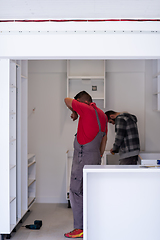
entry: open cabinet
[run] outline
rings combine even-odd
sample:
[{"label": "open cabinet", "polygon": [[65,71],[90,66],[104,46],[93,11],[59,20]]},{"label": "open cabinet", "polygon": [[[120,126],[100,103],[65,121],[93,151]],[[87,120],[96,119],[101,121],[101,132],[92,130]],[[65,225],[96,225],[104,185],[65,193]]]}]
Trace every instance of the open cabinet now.
[{"label": "open cabinet", "polygon": [[79,92],[84,90],[89,93],[92,97],[94,102],[98,100],[103,101],[103,106],[105,109],[105,60],[67,60],[67,97],[75,98],[73,97]]},{"label": "open cabinet", "polygon": [[10,238],[10,235],[24,215],[28,210],[28,148],[28,142],[27,138],[28,134],[27,122],[28,108],[28,61],[3,59],[0,59],[0,66],[1,69],[0,74],[1,82],[0,95],[1,109],[3,113],[3,118],[2,118],[0,127],[1,131],[0,141],[1,147],[1,170],[0,175],[3,180],[0,184],[1,188],[0,209],[0,234],[7,234],[7,238]]}]

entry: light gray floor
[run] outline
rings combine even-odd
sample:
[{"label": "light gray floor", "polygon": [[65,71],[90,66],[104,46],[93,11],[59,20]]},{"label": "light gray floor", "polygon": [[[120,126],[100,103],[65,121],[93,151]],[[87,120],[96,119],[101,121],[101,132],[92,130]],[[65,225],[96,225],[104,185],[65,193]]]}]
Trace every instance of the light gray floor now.
[{"label": "light gray floor", "polygon": [[[64,233],[68,232],[73,230],[73,217],[72,210],[70,207],[69,209],[67,204],[49,204],[35,203],[31,208],[29,213],[27,213],[23,219],[22,223],[18,224],[17,228],[17,232],[11,234],[11,240],[36,240],[34,239],[43,240],[60,240],[69,239],[64,237]],[[34,224],[35,219],[36,220],[42,220],[42,224],[43,224],[40,230],[34,230],[26,229],[26,228],[21,226],[23,226],[29,224]]]}]

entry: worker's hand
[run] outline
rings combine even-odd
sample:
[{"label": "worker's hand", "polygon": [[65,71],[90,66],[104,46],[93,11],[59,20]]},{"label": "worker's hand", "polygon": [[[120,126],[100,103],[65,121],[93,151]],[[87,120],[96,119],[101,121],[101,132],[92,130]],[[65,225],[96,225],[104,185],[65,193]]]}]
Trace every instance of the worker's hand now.
[{"label": "worker's hand", "polygon": [[115,153],[114,154],[113,149],[111,149],[110,152],[113,156]]},{"label": "worker's hand", "polygon": [[78,118],[78,114],[74,111],[73,113],[72,111],[71,117],[73,120],[74,121]]}]

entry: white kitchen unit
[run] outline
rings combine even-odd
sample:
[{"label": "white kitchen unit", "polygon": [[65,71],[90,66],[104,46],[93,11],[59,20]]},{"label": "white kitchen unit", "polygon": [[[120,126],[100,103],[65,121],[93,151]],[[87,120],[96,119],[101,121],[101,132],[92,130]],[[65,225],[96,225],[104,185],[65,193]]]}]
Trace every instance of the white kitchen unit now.
[{"label": "white kitchen unit", "polygon": [[0,234],[2,234],[2,239],[5,233],[9,239],[11,233],[27,211],[28,211],[28,157],[27,159],[28,145],[27,135],[28,129],[27,125],[28,105],[28,62],[20,60],[0,59],[0,79],[1,83],[0,92],[0,110],[3,117],[0,120],[0,141],[1,163],[0,174],[2,181],[0,181],[1,196],[0,199]]},{"label": "white kitchen unit", "polygon": [[[66,153],[66,199],[68,202],[68,207],[70,207],[69,193],[70,189],[70,180],[71,172],[73,157],[73,150],[68,150]],[[103,165],[107,164],[107,154],[109,154],[109,152],[107,151],[105,151],[101,159],[101,164]]]},{"label": "white kitchen unit", "polygon": [[101,101],[103,102],[103,106],[105,109],[105,60],[67,60],[67,97],[74,98],[75,95],[79,92],[84,90],[88,92],[92,97],[93,101]]},{"label": "white kitchen unit", "polygon": [[160,153],[153,153],[141,152],[139,155],[139,161],[141,165],[156,166],[160,166],[159,162],[160,164]]},{"label": "white kitchen unit", "polygon": [[99,239],[104,240],[143,240],[141,239],[150,240],[160,240],[159,222],[160,210],[159,211],[160,193],[160,167],[149,167],[138,165],[140,166],[108,165],[101,166],[85,166],[83,173],[84,203],[83,201],[84,215],[84,240],[95,240]]},{"label": "white kitchen unit", "polygon": [[152,102],[153,106],[153,110],[158,111],[160,111],[160,59],[154,61],[156,62],[153,65],[153,104]]}]

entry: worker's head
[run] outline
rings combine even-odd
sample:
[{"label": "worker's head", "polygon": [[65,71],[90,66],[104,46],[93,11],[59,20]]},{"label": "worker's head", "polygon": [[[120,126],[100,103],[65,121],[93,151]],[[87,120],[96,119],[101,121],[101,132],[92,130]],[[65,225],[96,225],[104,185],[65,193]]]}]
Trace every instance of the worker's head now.
[{"label": "worker's head", "polygon": [[107,115],[108,121],[108,122],[113,124],[114,126],[115,122],[115,119],[119,113],[116,112],[112,110],[108,110],[110,111],[106,111],[105,114]]},{"label": "worker's head", "polygon": [[74,98],[76,100],[80,102],[82,102],[88,104],[92,103],[92,98],[86,91],[82,91],[78,93]]}]

